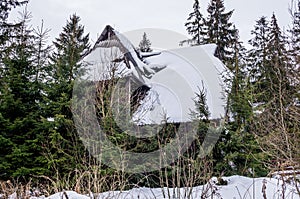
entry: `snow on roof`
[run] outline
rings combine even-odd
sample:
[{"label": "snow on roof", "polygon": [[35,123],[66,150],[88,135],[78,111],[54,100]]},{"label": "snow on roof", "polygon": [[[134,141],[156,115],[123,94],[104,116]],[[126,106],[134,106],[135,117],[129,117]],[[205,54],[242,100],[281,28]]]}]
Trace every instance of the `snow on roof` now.
[{"label": "snow on roof", "polygon": [[127,38],[109,26],[107,26],[97,41],[93,51],[86,57],[84,61],[90,64],[89,72],[88,76],[94,80],[99,81],[112,78],[112,68],[117,77],[133,76],[143,84],[148,86],[150,90],[142,101],[140,101],[140,105],[132,117],[132,120],[139,125],[148,124],[159,124],[163,121],[174,122],[185,122],[191,120],[191,112],[195,110],[195,98],[200,89],[204,88],[206,92],[208,105],[211,119],[217,119],[224,116],[224,95],[222,86],[224,85],[222,80],[221,75],[225,68],[221,62],[213,56],[216,45],[212,45],[198,46],[182,48],[168,51],[157,52],[145,55],[138,52]]},{"label": "snow on roof", "polygon": [[[168,122],[185,122],[191,120],[191,111],[195,110],[195,98],[200,89],[204,88],[206,92],[207,102],[211,114],[211,118],[214,119],[221,118],[224,114],[224,104],[221,74],[224,69],[223,65],[215,58],[210,56],[207,52],[207,48],[211,48],[215,46],[210,45],[208,46],[201,46],[182,48],[176,49],[176,50],[164,51],[159,55],[150,57],[145,60],[152,65],[158,64],[165,65],[166,68],[154,74],[152,78],[146,81],[147,85],[153,90],[148,95],[155,93],[155,98],[159,98],[155,102],[154,109],[149,109],[148,100],[142,103],[134,117],[134,118],[140,118],[140,120],[136,119],[141,124],[157,123],[167,117]],[[139,114],[143,111],[143,115]],[[160,111],[157,110],[159,106]]]}]

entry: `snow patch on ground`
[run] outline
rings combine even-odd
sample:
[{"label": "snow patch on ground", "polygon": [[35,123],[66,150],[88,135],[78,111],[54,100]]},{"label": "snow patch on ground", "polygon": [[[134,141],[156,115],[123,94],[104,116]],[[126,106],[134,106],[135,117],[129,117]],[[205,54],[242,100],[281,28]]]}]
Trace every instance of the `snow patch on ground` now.
[{"label": "snow patch on ground", "polygon": [[[196,187],[172,188],[148,188],[144,187],[136,188],[126,191],[110,191],[98,194],[82,195],[72,191],[68,191],[57,193],[48,197],[43,196],[41,197],[32,197],[29,199],[133,199],[147,199],[151,198],[160,199],[170,198],[174,199],[181,198],[200,199],[198,198],[229,199],[233,198],[240,199],[240,198],[247,199],[261,199],[268,198],[300,199],[299,193],[298,195],[295,185],[289,184],[279,179],[263,177],[261,178],[251,178],[235,175],[236,176],[224,177],[222,179],[227,182],[227,185],[218,185],[218,178],[214,177],[205,185]],[[15,193],[8,198],[11,199],[17,199]]]}]

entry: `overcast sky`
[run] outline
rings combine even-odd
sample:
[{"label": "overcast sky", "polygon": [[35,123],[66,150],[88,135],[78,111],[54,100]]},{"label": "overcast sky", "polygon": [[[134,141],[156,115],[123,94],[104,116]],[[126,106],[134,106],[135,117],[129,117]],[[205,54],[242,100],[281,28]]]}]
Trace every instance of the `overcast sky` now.
[{"label": "overcast sky", "polygon": [[[50,40],[58,36],[70,15],[75,13],[81,17],[81,22],[85,27],[86,32],[90,34],[91,39],[95,41],[97,37],[102,31],[106,24],[110,24],[121,32],[125,32],[137,29],[146,28],[161,28],[171,30],[187,36],[184,25],[189,14],[192,10],[194,0],[29,0],[28,9],[33,15],[32,23],[35,28],[40,25],[42,20],[44,20],[44,26],[51,29]],[[256,20],[263,16],[270,18],[273,12],[276,14],[280,27],[287,29],[291,18],[288,11],[290,0],[225,0],[225,6],[227,11],[234,9],[233,15],[231,19],[240,31],[241,39],[245,42],[251,38],[250,31],[252,30]],[[199,0],[201,8],[205,13],[209,0]],[[16,16],[16,12],[13,12],[11,16],[12,18]]]}]

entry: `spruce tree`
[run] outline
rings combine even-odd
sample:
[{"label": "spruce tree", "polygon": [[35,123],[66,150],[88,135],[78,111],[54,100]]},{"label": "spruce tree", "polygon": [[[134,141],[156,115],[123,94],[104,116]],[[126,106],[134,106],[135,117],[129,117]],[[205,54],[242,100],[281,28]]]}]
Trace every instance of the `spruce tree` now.
[{"label": "spruce tree", "polygon": [[291,48],[289,52],[290,58],[291,71],[288,75],[292,85],[295,92],[289,97],[293,99],[292,105],[288,108],[288,120],[290,124],[294,124],[290,128],[290,134],[293,140],[292,144],[290,148],[294,148],[293,152],[294,154],[293,159],[299,162],[300,157],[300,151],[299,147],[300,139],[300,115],[297,113],[300,113],[300,91],[299,93],[300,87],[300,0],[295,1],[295,6],[294,10],[291,10],[292,19],[293,19],[292,23],[292,27],[290,31],[291,35]]},{"label": "spruce tree", "polygon": [[231,61],[226,64],[230,70],[231,77],[227,79],[231,84],[228,88],[228,99],[227,104],[228,116],[230,116],[225,124],[226,126],[226,130],[222,132],[219,140],[214,151],[215,167],[216,172],[225,171],[224,175],[231,175],[236,174],[250,176],[263,176],[267,174],[266,166],[265,168],[260,160],[266,157],[264,157],[254,136],[249,130],[249,126],[251,126],[252,114],[253,116],[251,102],[252,97],[251,88],[249,81],[246,54],[246,50],[239,38],[238,32],[236,29],[235,34],[233,39]]},{"label": "spruce tree", "polygon": [[0,128],[1,136],[0,134],[1,159],[0,168],[1,178],[22,177],[28,177],[31,175],[45,174],[47,170],[45,163],[45,159],[41,152],[42,148],[43,137],[39,131],[39,124],[41,120],[42,113],[40,109],[40,103],[42,100],[42,81],[37,78],[38,74],[44,73],[37,65],[35,59],[40,52],[35,49],[35,45],[38,39],[28,24],[30,20],[29,12],[25,12],[22,16],[22,20],[10,32],[10,36],[4,47],[1,61],[2,67],[0,95]]},{"label": "spruce tree", "polygon": [[[290,30],[288,30],[290,33],[290,47],[289,54],[291,63],[290,64],[293,70],[292,74],[294,75],[288,74],[292,77],[293,81],[291,81],[295,86],[295,90],[300,90],[300,63],[300,0],[295,1],[295,6],[294,11],[292,8],[291,10],[291,14],[293,21],[292,20],[292,25]],[[294,96],[294,98],[299,100],[300,102],[300,93],[298,92],[299,93]]]},{"label": "spruce tree", "polygon": [[[287,44],[286,38],[281,31],[278,25],[277,20],[274,14],[273,14],[267,31],[261,41],[261,48],[258,52],[260,51],[260,56],[255,59],[259,62],[255,64],[257,71],[255,71],[256,75],[258,78],[256,82],[256,89],[257,89],[255,93],[259,94],[256,99],[258,103],[262,103],[265,104],[269,102],[273,99],[276,100],[272,102],[276,102],[278,98],[273,94],[278,92],[278,88],[283,86],[286,88],[288,87],[287,70],[287,65],[288,59],[287,55],[286,42]],[[262,29],[263,32],[267,30]]]},{"label": "spruce tree", "polygon": [[292,8],[290,11],[292,19],[292,26],[290,30],[289,31],[291,35],[291,48],[290,53],[292,57],[293,63],[299,66],[300,62],[300,1],[298,1],[300,0],[296,1],[294,11]]},{"label": "spruce tree", "polygon": [[[260,102],[256,107],[261,111],[254,116],[252,133],[253,132],[258,135],[258,139],[262,148],[272,157],[270,158],[279,162],[290,161],[292,162],[299,158],[299,140],[300,136],[299,132],[299,122],[295,116],[295,112],[300,109],[295,104],[295,97],[298,93],[297,84],[299,78],[297,73],[295,73],[295,68],[288,55],[286,38],[279,27],[275,16],[273,13],[270,23],[266,39],[266,47],[264,51],[265,55],[262,64],[258,69],[260,78],[253,82],[254,87],[253,90],[254,93],[260,93],[253,96],[255,102]],[[274,162],[268,162],[271,166],[275,167]]]},{"label": "spruce tree", "polygon": [[230,90],[228,94],[228,110],[231,114],[238,128],[244,126],[246,122],[249,118],[252,112],[251,107],[249,103],[249,99],[250,97],[248,85],[249,81],[246,60],[246,50],[239,38],[238,30],[235,30],[235,35],[232,46],[232,50],[233,50],[231,58],[232,62],[227,66],[233,70],[231,70],[232,78],[228,80],[231,84]]},{"label": "spruce tree", "polygon": [[9,105],[11,95],[8,91],[8,69],[6,59],[9,55],[9,46],[8,44],[10,39],[9,34],[11,32],[13,24],[9,24],[7,20],[10,11],[14,8],[21,5],[21,2],[15,1],[17,2],[11,1],[1,1],[0,8],[0,143],[1,147],[0,151],[0,167],[1,179],[11,177],[12,173],[10,169],[11,163],[8,156],[12,153],[12,149],[14,145],[13,140],[12,142],[8,130],[8,126],[11,124],[9,120],[9,115],[5,113],[8,111]]},{"label": "spruce tree", "polygon": [[67,175],[69,173],[82,165],[80,161],[84,159],[84,148],[78,137],[72,117],[71,104],[73,85],[76,78],[83,74],[85,70],[83,66],[80,62],[83,56],[90,48],[89,39],[89,35],[84,33],[84,27],[80,23],[80,17],[75,14],[71,16],[63,30],[53,43],[55,48],[51,56],[51,60],[50,64],[52,68],[48,75],[52,77],[50,80],[46,91],[47,95],[47,117],[53,119],[49,121],[45,121],[45,125],[49,127],[48,143],[46,152],[50,168],[56,172],[60,172]]},{"label": "spruce tree", "polygon": [[7,21],[10,11],[15,8],[23,5],[27,3],[29,1],[10,0],[1,0],[0,4],[0,59],[3,54],[4,53],[1,53],[4,49],[6,44],[5,42],[7,42],[11,36],[10,33],[12,32],[13,28],[21,24],[17,24],[11,23]]},{"label": "spruce tree", "polygon": [[227,64],[230,60],[229,55],[230,57],[231,52],[230,51],[231,46],[234,42],[235,33],[236,29],[233,28],[233,24],[229,21],[233,13],[233,11],[225,12],[225,8],[223,0],[211,0],[209,5],[207,9],[208,15],[207,19],[206,20],[206,35],[204,39],[204,44],[210,43],[214,43],[218,46],[217,47],[215,54],[216,58],[217,57],[227,65]]},{"label": "spruce tree", "polygon": [[270,67],[268,71],[269,73],[269,81],[273,83],[271,85],[270,87],[276,86],[277,84],[281,84],[286,88],[288,88],[289,81],[288,80],[287,73],[288,67],[287,46],[287,38],[282,32],[278,25],[278,23],[275,14],[273,14],[271,19],[270,26],[270,32],[268,40],[267,53],[268,59],[273,67]]},{"label": "spruce tree", "polygon": [[188,33],[188,34],[192,36],[192,44],[195,45],[199,45],[203,43],[204,32],[205,26],[205,20],[200,10],[199,0],[195,0],[193,7],[193,12],[190,13],[186,23],[185,24],[186,29]]},{"label": "spruce tree", "polygon": [[149,39],[147,38],[147,34],[144,32],[142,39],[139,44],[139,50],[142,52],[152,52],[153,50],[151,48],[151,43]]},{"label": "spruce tree", "polygon": [[25,0],[26,1],[20,0],[22,1],[18,0],[1,0],[0,9],[0,19],[1,23],[6,22],[7,19],[10,11],[15,8],[19,6],[21,6],[29,2]]},{"label": "spruce tree", "polygon": [[267,53],[268,37],[270,30],[269,26],[269,22],[267,21],[266,17],[261,17],[256,23],[255,27],[254,25],[254,30],[251,31],[251,34],[255,36],[250,40],[249,39],[249,43],[252,47],[252,48],[248,53],[248,59],[249,71],[250,81],[254,90],[255,95],[253,103],[258,104],[260,104],[264,102],[264,93],[266,90],[263,85],[263,81],[265,81],[265,75],[266,73],[265,68],[266,70],[268,64]]},{"label": "spruce tree", "polygon": [[234,61],[231,55],[234,54],[233,46],[235,42],[235,35],[237,30],[230,21],[233,11],[225,12],[225,8],[223,0],[211,0],[209,5],[207,9],[208,16],[204,17],[200,11],[199,1],[195,0],[193,7],[194,9],[192,13],[190,13],[186,24],[185,24],[187,31],[193,38],[189,40],[180,41],[180,45],[187,42],[192,44],[190,45],[209,44],[216,44],[217,46],[215,53],[215,56],[219,58],[226,66],[230,66]]},{"label": "spruce tree", "polygon": [[[27,3],[28,3],[28,1],[12,0],[1,0],[0,9],[0,25],[1,29],[0,30],[0,39],[1,37],[0,41],[3,41],[5,35],[3,34],[6,33],[7,33],[7,29],[10,25],[14,25],[7,21],[10,11],[15,8],[23,5]],[[6,38],[7,40],[7,37]]]}]

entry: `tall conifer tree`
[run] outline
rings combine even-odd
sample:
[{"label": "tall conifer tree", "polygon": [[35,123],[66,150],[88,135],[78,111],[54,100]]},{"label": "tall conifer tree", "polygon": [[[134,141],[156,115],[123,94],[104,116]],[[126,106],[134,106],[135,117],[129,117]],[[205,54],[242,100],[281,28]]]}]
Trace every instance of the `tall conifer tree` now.
[{"label": "tall conifer tree", "polygon": [[246,121],[250,117],[251,113],[251,107],[249,103],[249,98],[250,98],[249,94],[248,83],[249,80],[247,76],[248,74],[246,60],[246,50],[239,38],[238,30],[235,30],[235,35],[232,46],[233,54],[231,57],[232,62],[228,64],[231,69],[232,78],[230,79],[231,85],[231,89],[228,95],[228,105],[231,113],[236,124],[239,128],[244,125],[245,125]]},{"label": "tall conifer tree", "polygon": [[83,56],[90,49],[89,39],[89,35],[84,33],[84,27],[80,23],[80,17],[74,14],[70,18],[57,39],[53,42],[55,47],[54,52],[51,56],[51,61],[52,71],[49,72],[52,79],[51,79],[47,90],[48,106],[48,118],[52,118],[54,121],[48,121],[49,131],[49,139],[47,157],[51,168],[63,173],[66,174],[74,170],[77,166],[80,167],[80,162],[84,157],[84,148],[79,139],[72,119],[71,104],[73,85],[76,78],[83,74],[84,70],[85,70],[83,66],[80,62]]},{"label": "tall conifer tree", "polygon": [[[290,30],[289,31],[291,35],[291,48],[290,53],[292,57],[293,63],[294,65],[300,66],[300,4],[300,0],[297,0],[294,5],[295,7],[295,8],[290,10],[290,11],[292,18],[292,26]],[[300,68],[299,66],[299,70],[300,70]]]},{"label": "tall conifer tree", "polygon": [[0,45],[3,45],[6,39],[7,40],[9,37],[9,29],[15,25],[17,24],[12,24],[7,21],[10,11],[15,8],[23,5],[27,3],[29,1],[17,0],[1,0],[0,7]]},{"label": "tall conifer tree", "polygon": [[253,102],[258,104],[264,102],[264,95],[265,89],[263,85],[263,83],[265,80],[265,72],[266,74],[265,67],[266,69],[268,64],[267,53],[268,39],[270,30],[269,25],[269,23],[266,17],[261,17],[256,23],[255,27],[254,25],[254,30],[251,31],[251,34],[255,36],[250,40],[249,39],[249,43],[252,47],[252,48],[248,53],[248,60],[250,80],[254,88],[255,97]]},{"label": "tall conifer tree", "polygon": [[8,178],[11,177],[27,177],[33,174],[45,174],[47,171],[44,158],[42,155],[42,149],[41,145],[43,138],[38,129],[42,114],[40,110],[40,103],[42,100],[42,81],[38,78],[39,74],[44,73],[38,66],[36,60],[42,50],[37,50],[35,46],[39,38],[34,33],[28,24],[30,20],[30,14],[25,11],[19,24],[10,30],[10,36],[6,42],[2,56],[1,62],[2,66],[2,73],[0,93],[0,133],[1,131],[0,140],[1,154],[0,173],[5,174],[0,177]]},{"label": "tall conifer tree", "polygon": [[214,43],[218,46],[217,47],[215,54],[216,58],[217,57],[227,65],[227,63],[231,61],[230,58],[231,53],[230,49],[234,42],[235,34],[236,29],[233,28],[233,24],[229,21],[233,13],[233,11],[225,12],[225,8],[223,0],[211,0],[209,5],[207,9],[208,15],[207,19],[206,20],[206,36],[204,39],[204,43]]},{"label": "tall conifer tree", "polygon": [[295,112],[300,109],[295,103],[295,94],[298,93],[297,86],[297,73],[295,73],[294,68],[288,55],[286,38],[280,28],[279,28],[275,14],[273,14],[269,26],[263,51],[256,51],[258,52],[263,52],[264,57],[256,55],[261,64],[262,65],[256,66],[257,75],[253,83],[254,102],[258,102],[257,103],[255,108],[260,110],[254,117],[252,133],[253,132],[258,135],[258,139],[262,148],[270,155],[273,160],[270,164],[274,167],[274,160],[279,163],[287,161],[294,162],[299,156],[299,141],[300,137],[299,130],[299,118],[295,117]]},{"label": "tall conifer tree", "polygon": [[188,34],[192,36],[192,44],[195,45],[199,45],[203,43],[204,32],[205,26],[205,20],[200,10],[199,0],[195,0],[193,7],[193,12],[190,13],[186,23],[185,24],[186,29],[188,33]]}]

